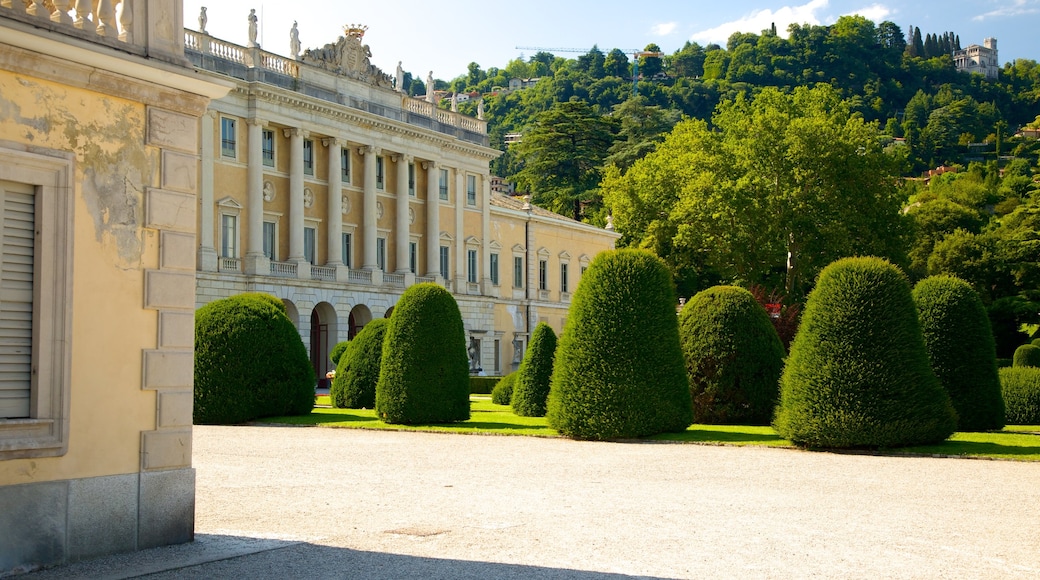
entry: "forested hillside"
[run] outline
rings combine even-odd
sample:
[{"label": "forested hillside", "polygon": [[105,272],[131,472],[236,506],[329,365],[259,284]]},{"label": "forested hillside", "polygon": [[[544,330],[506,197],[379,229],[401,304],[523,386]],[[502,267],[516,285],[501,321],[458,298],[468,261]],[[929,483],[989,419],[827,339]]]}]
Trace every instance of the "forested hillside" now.
[{"label": "forested hillside", "polygon": [[[1005,62],[996,81],[956,71],[951,53],[963,42],[954,32],[911,30],[853,15],[828,26],[792,25],[785,39],[774,30],[731,36],[726,46],[689,44],[672,54],[638,59],[638,81],[633,83],[633,61],[622,50],[594,48],[571,59],[542,52],[485,70],[478,64],[438,89],[482,94],[492,145],[505,151],[491,170],[513,181],[538,204],[574,218],[602,225],[610,211],[623,245],[652,248],[671,265],[682,297],[722,280],[783,290],[793,301],[806,294],[820,268],[833,259],[854,254],[879,254],[902,266],[914,280],[933,273],[953,273],[970,281],[985,299],[1007,349],[1023,322],[1036,322],[1040,303],[1040,204],[1036,136],[1014,137],[1021,128],[1040,128],[1040,66],[1034,61],[1000,55]],[[538,79],[527,88],[508,91],[510,79]],[[458,105],[461,111],[476,114],[476,99]],[[928,180],[920,176],[940,166],[943,174]]]}]

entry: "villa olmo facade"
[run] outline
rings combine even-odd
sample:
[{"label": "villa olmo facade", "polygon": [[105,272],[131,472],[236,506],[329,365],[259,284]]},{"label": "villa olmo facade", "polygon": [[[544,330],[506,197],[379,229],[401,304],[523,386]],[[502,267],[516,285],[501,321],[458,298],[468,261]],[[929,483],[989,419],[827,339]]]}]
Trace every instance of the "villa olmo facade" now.
[{"label": "villa olmo facade", "polygon": [[350,338],[372,318],[388,316],[406,288],[421,281],[442,284],[454,294],[464,319],[473,372],[502,375],[517,367],[532,328],[541,320],[561,331],[571,297],[586,266],[599,251],[613,248],[616,233],[565,218],[493,191],[488,163],[501,153],[488,147],[486,121],[447,110],[395,90],[392,78],[369,63],[363,27],[353,27],[334,43],[289,58],[221,41],[201,31],[186,31],[186,55],[205,75],[236,84],[226,97],[214,100],[200,122],[197,306],[245,291],[263,291],[281,298],[308,348],[317,378],[333,367],[327,356],[333,345]]}]

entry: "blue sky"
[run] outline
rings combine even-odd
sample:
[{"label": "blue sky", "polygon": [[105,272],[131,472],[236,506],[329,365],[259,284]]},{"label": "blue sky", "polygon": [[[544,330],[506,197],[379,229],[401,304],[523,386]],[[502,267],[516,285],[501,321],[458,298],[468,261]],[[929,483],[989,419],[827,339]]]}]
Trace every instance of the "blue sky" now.
[{"label": "blue sky", "polygon": [[533,54],[533,50],[516,50],[516,46],[577,48],[634,49],[655,41],[668,54],[680,48],[687,40],[724,45],[729,35],[736,31],[757,33],[775,23],[782,35],[790,22],[830,25],[841,15],[860,14],[877,22],[892,20],[906,32],[911,24],[926,33],[956,32],[964,46],[982,43],[985,37],[997,37],[1001,64],[1021,57],[1040,61],[1040,0],[961,0],[914,2],[883,0],[693,1],[667,0],[636,2],[631,0],[569,1],[528,0],[516,2],[464,0],[443,3],[400,0],[393,2],[306,2],[282,0],[185,0],[185,27],[197,30],[199,6],[208,6],[208,33],[219,38],[245,45],[249,8],[255,8],[260,19],[260,43],[267,51],[289,55],[289,29],[296,20],[304,49],[335,41],[345,24],[362,23],[370,27],[364,41],[371,46],[373,63],[392,75],[399,59],[406,70],[423,79],[430,69],[438,79],[448,80],[466,72],[467,63],[475,61],[483,68],[504,67],[510,59]]}]

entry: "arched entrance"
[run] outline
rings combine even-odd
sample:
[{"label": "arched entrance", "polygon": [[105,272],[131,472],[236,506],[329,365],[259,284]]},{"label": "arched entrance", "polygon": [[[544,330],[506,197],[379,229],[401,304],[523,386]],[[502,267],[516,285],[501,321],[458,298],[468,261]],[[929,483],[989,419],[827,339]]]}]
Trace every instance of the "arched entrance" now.
[{"label": "arched entrance", "polygon": [[365,325],[372,320],[372,314],[369,308],[364,305],[357,305],[350,311],[348,322],[348,340],[352,340]]},{"label": "arched entrance", "polygon": [[310,358],[319,388],[329,387],[326,374],[333,368],[329,356],[332,347],[336,339],[337,334],[335,309],[329,304],[324,302],[318,304],[312,311],[310,317]]},{"label": "arched entrance", "polygon": [[286,299],[282,299],[288,318],[291,320],[295,328],[299,331],[300,327],[300,318],[298,309],[292,301]]}]

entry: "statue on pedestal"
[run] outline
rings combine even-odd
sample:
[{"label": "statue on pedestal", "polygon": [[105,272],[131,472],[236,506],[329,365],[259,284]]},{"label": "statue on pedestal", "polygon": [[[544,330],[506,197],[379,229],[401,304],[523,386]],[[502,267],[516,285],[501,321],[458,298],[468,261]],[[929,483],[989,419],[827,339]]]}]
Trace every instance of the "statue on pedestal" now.
[{"label": "statue on pedestal", "polygon": [[257,36],[257,17],[255,13],[255,9],[250,9],[250,13],[247,18],[248,22],[248,40],[247,47],[252,48],[259,47],[256,42]]},{"label": "statue on pedestal", "polygon": [[405,74],[402,65],[402,61],[399,61],[397,66],[396,73],[396,85],[395,87],[397,91],[403,93],[407,92],[407,90],[404,86],[404,78]]},{"label": "statue on pedestal", "polygon": [[431,103],[435,103],[434,91],[435,85],[432,70],[427,74],[426,87],[426,100]]},{"label": "statue on pedestal", "polygon": [[290,51],[291,55],[294,60],[299,60],[299,56],[301,48],[301,43],[299,39],[299,34],[296,21],[295,20],[290,31]]},{"label": "statue on pedestal", "polygon": [[206,30],[206,26],[208,21],[207,12],[207,7],[203,6],[200,11],[199,17],[198,18],[199,32],[204,34],[208,34]]},{"label": "statue on pedestal", "polygon": [[484,101],[482,97],[478,102],[477,107],[477,118],[484,121],[485,115]]}]

